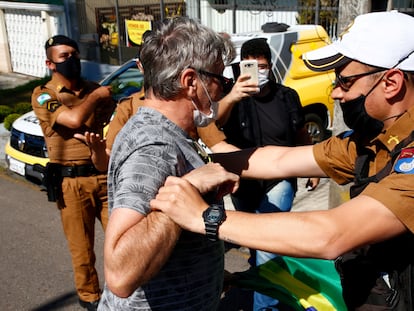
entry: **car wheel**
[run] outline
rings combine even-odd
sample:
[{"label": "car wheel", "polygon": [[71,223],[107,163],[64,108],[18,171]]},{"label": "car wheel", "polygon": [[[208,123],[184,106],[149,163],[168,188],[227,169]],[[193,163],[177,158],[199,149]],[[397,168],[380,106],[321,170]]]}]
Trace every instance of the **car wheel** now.
[{"label": "car wheel", "polygon": [[305,127],[310,136],[312,140],[312,143],[316,143],[321,141],[325,139],[327,136],[327,130],[324,126],[324,123],[320,116],[314,113],[310,113],[305,115]]}]

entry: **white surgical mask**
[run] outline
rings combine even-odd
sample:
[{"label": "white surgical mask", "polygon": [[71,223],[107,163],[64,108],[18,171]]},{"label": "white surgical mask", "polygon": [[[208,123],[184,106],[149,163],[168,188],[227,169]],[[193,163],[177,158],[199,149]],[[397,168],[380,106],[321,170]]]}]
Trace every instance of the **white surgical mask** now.
[{"label": "white surgical mask", "polygon": [[259,69],[258,72],[258,82],[259,88],[263,88],[269,81],[269,69]]},{"label": "white surgical mask", "polygon": [[203,88],[209,100],[210,104],[210,112],[208,115],[199,110],[197,106],[194,102],[195,101],[191,100],[193,105],[195,108],[194,112],[193,110],[193,115],[194,123],[196,127],[205,127],[209,125],[212,122],[216,120],[218,112],[218,102],[212,100],[203,82],[203,81],[200,80]]}]

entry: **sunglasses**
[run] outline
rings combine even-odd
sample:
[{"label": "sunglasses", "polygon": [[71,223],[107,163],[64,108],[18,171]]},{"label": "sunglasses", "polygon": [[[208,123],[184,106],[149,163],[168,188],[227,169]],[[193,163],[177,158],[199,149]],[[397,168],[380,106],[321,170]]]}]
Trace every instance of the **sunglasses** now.
[{"label": "sunglasses", "polygon": [[234,84],[234,83],[233,79],[225,77],[222,75],[217,74],[202,70],[197,70],[200,74],[208,76],[214,78],[218,79],[222,87],[223,91],[224,94],[228,94],[231,90]]},{"label": "sunglasses", "polygon": [[367,72],[359,74],[348,76],[341,76],[340,74],[336,73],[336,78],[333,84],[333,88],[339,87],[343,89],[345,91],[349,91],[353,84],[360,78],[377,73],[388,69],[378,68],[377,69]]}]

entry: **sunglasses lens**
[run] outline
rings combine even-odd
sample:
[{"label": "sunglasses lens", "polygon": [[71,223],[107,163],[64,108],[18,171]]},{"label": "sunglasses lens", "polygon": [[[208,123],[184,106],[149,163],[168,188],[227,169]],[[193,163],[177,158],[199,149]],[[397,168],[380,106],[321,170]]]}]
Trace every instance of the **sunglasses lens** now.
[{"label": "sunglasses lens", "polygon": [[334,83],[334,88],[339,87],[346,91],[350,90],[349,89],[347,86],[345,81],[343,81],[343,77],[342,77],[339,75],[337,75],[335,80]]}]

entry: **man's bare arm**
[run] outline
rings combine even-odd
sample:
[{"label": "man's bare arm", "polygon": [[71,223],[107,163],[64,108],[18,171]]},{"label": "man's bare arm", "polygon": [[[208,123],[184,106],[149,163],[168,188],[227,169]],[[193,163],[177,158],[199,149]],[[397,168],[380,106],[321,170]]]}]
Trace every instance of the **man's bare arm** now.
[{"label": "man's bare arm", "polygon": [[116,295],[120,297],[127,297],[132,294],[134,290],[152,278],[162,267],[168,259],[179,237],[181,231],[180,227],[176,224],[167,216],[159,212],[152,212],[145,216],[131,209],[125,208],[116,208],[113,211],[109,220],[105,235],[104,256],[104,265],[105,277],[108,288]]}]

